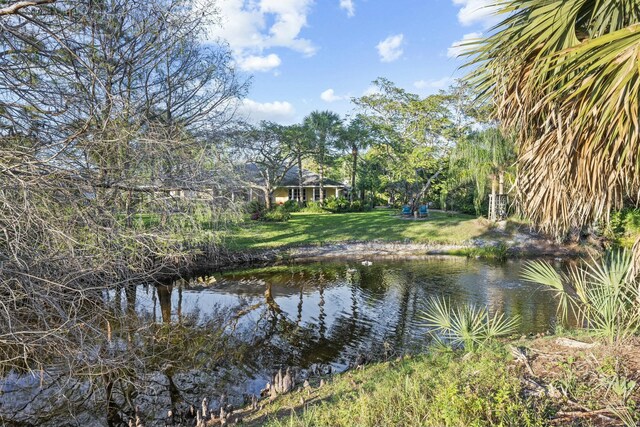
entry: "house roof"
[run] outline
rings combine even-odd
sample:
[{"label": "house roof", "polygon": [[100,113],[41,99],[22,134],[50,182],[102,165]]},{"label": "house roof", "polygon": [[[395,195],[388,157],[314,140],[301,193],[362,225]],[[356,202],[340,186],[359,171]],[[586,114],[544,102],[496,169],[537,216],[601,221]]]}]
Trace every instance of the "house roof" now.
[{"label": "house roof", "polygon": [[[295,166],[285,174],[285,176],[280,185],[280,187],[299,187],[298,167]],[[320,176],[310,171],[304,169],[302,170],[303,184],[304,187],[316,187],[320,185]],[[323,182],[323,186],[338,187],[346,187],[343,183],[330,179],[324,177]]]},{"label": "house roof", "polygon": [[[282,181],[278,187],[299,187],[298,174],[298,167],[294,166],[286,173]],[[319,175],[303,168],[302,172],[303,180],[302,186],[307,187],[318,187],[320,184],[320,179]],[[258,171],[258,167],[252,163],[248,163],[245,167],[248,176],[256,182],[262,179]],[[338,181],[326,178],[323,178],[323,186],[345,188],[346,185]]]}]

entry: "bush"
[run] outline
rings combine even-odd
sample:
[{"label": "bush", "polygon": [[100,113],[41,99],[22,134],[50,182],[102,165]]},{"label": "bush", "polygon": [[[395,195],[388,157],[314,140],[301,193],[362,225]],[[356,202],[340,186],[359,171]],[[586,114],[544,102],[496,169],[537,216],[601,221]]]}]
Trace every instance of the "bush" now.
[{"label": "bush", "polygon": [[350,206],[350,211],[355,212],[360,212],[364,210],[364,207],[362,202],[358,200],[354,201],[353,201]]},{"label": "bush", "polygon": [[428,308],[421,312],[421,317],[426,321],[426,325],[432,328],[432,334],[438,339],[445,339],[444,344],[450,344],[454,346],[461,346],[466,351],[474,351],[486,343],[496,338],[512,334],[517,331],[520,317],[512,315],[509,319],[503,314],[496,313],[491,315],[485,307],[479,307],[468,303],[453,307],[443,298],[434,298],[429,301]]},{"label": "bush", "polygon": [[306,207],[302,209],[302,211],[312,213],[323,213],[324,211],[322,204],[319,202],[314,201],[311,201],[307,202]]},{"label": "bush", "polygon": [[613,212],[608,226],[608,230],[607,236],[614,239],[618,244],[624,247],[631,247],[640,231],[640,210],[633,208],[625,208],[621,210]]},{"label": "bush", "polygon": [[284,209],[288,212],[296,212],[300,211],[300,207],[297,201],[293,200],[288,200],[282,205]]},{"label": "bush", "polygon": [[608,253],[600,260],[592,259],[592,261],[579,266],[571,265],[568,273],[559,273],[547,261],[534,261],[527,264],[522,274],[525,280],[544,285],[553,290],[559,302],[558,311],[562,321],[566,322],[570,314],[574,314],[580,324],[589,331],[608,340],[609,344],[623,340],[636,334],[640,329],[640,292],[633,274],[633,258],[629,251],[621,250]]},{"label": "bush", "polygon": [[331,197],[325,201],[324,206],[326,209],[336,213],[347,212],[349,209],[349,202],[346,198],[342,197],[339,198]]},{"label": "bush", "polygon": [[285,222],[289,220],[291,216],[290,212],[289,212],[282,206],[278,206],[271,210],[264,212],[259,219],[263,221],[270,222]]},{"label": "bush", "polygon": [[250,200],[245,207],[246,212],[252,216],[252,219],[255,213],[258,217],[261,216],[262,212],[264,212],[265,208],[264,204],[257,200]]}]

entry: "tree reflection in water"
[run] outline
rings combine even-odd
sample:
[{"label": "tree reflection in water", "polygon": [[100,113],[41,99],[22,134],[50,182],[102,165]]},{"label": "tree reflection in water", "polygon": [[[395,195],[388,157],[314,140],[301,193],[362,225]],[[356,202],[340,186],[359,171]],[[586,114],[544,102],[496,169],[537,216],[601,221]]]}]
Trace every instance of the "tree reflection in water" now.
[{"label": "tree reflection in water", "polygon": [[516,262],[492,265],[475,260],[448,258],[414,261],[376,261],[369,267],[356,262],[329,262],[236,272],[154,286],[118,289],[105,296],[105,302],[113,307],[111,365],[77,377],[96,385],[90,399],[113,414],[131,415],[138,404],[147,415],[165,416],[168,408],[179,412],[185,405],[197,404],[206,394],[214,407],[221,393],[238,397],[245,393],[257,393],[278,366],[295,366],[305,368],[317,363],[331,364],[338,370],[345,367],[361,353],[380,358],[394,354],[422,350],[427,343],[427,332],[419,317],[423,302],[432,296],[444,296],[453,302],[469,302],[503,309],[507,313],[519,314],[522,319],[522,333],[546,331],[554,321],[556,303],[551,295],[519,280],[520,263]]}]

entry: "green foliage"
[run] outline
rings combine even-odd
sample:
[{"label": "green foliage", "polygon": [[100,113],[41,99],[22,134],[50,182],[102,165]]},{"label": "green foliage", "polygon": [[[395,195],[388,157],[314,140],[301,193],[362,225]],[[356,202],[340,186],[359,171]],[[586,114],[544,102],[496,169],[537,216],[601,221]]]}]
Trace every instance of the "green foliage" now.
[{"label": "green foliage", "polygon": [[288,212],[297,212],[301,209],[297,201],[293,200],[288,200],[281,206]]},{"label": "green foliage", "polygon": [[490,259],[494,260],[503,261],[508,258],[508,246],[501,242],[495,245],[488,245],[480,247],[474,247],[467,249],[469,250],[464,251],[464,255],[475,258]]},{"label": "green foliage", "polygon": [[370,205],[366,204],[359,200],[354,200],[350,205],[349,210],[352,212],[361,212],[370,209]]},{"label": "green foliage", "polygon": [[322,203],[314,201],[309,201],[303,209],[300,209],[304,212],[309,213],[324,213],[325,211],[323,208]]},{"label": "green foliage", "polygon": [[624,247],[631,247],[640,232],[640,209],[632,208],[624,208],[624,209],[616,211],[611,214],[608,230],[608,236],[614,239],[617,244]]},{"label": "green foliage", "polygon": [[252,220],[256,220],[260,219],[263,215],[266,209],[263,203],[257,200],[250,200],[245,207],[246,212],[249,214]]},{"label": "green foliage", "polygon": [[428,326],[434,329],[434,334],[438,339],[442,338],[454,346],[461,346],[468,351],[474,351],[489,341],[495,338],[512,334],[517,331],[519,320],[517,316],[506,318],[504,314],[495,313],[492,317],[486,308],[478,307],[468,303],[452,308],[447,301],[441,298],[433,298],[429,301],[427,309],[422,312],[421,316]]},{"label": "green foliage", "polygon": [[[377,364],[360,371],[353,371],[338,377],[319,390],[317,402],[298,407],[299,393],[280,398],[266,408],[268,412],[266,425],[272,427],[300,427],[304,426],[329,427],[426,426],[467,426],[471,427],[502,426],[525,427],[544,426],[550,411],[549,402],[525,397],[520,380],[509,368],[509,354],[502,348],[486,348],[465,357],[450,351],[436,352],[398,362]],[[296,413],[291,408],[300,409]]]},{"label": "green foliage", "polygon": [[290,220],[291,215],[289,211],[281,205],[280,205],[272,209],[264,212],[260,218],[261,221],[270,222],[285,222]]},{"label": "green foliage", "polygon": [[545,285],[556,293],[559,303],[558,312],[565,323],[570,315],[574,316],[584,328],[606,339],[611,343],[627,338],[635,334],[640,326],[640,291],[631,274],[632,260],[630,253],[624,250],[609,253],[598,261],[594,259],[582,266],[571,266],[567,273],[557,272],[547,261],[532,261],[525,268],[523,274],[525,280]]},{"label": "green foliage", "polygon": [[342,197],[337,198],[333,197],[330,197],[324,201],[324,208],[332,212],[336,212],[341,213],[349,211],[350,203],[346,198]]}]

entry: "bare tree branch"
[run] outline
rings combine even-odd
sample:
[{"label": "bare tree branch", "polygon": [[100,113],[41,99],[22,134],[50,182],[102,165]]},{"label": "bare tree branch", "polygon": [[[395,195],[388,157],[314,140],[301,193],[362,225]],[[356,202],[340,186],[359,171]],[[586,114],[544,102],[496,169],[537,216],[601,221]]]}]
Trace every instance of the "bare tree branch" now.
[{"label": "bare tree branch", "polygon": [[29,1],[20,1],[15,3],[11,5],[0,9],[0,16],[16,14],[19,11],[24,8],[34,6],[38,6],[46,4],[51,4],[56,2],[56,0],[31,0]]}]

